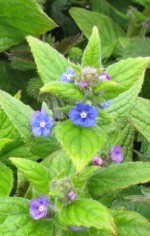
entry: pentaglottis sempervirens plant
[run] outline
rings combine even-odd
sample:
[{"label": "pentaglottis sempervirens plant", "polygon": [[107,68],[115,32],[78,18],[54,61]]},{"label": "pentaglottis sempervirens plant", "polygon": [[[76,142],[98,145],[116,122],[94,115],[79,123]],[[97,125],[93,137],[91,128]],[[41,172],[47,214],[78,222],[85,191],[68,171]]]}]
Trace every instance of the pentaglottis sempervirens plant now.
[{"label": "pentaglottis sempervirens plant", "polygon": [[[34,111],[19,100],[3,91],[0,91],[0,105],[5,118],[21,138],[34,158],[10,157],[11,162],[17,167],[23,185],[27,179],[30,184],[26,189],[24,195],[20,197],[8,197],[12,187],[13,179],[11,170],[3,164],[0,168],[5,169],[0,175],[2,180],[0,192],[2,197],[0,199],[1,220],[0,227],[0,235],[14,235],[18,236],[25,235],[65,235],[110,236],[142,235],[148,236],[150,231],[150,224],[148,220],[136,212],[113,207],[113,204],[123,190],[133,185],[150,181],[150,164],[146,162],[132,162],[133,136],[135,128],[142,133],[145,138],[149,139],[148,130],[142,130],[146,125],[144,114],[148,114],[146,107],[147,100],[138,97],[144,78],[144,73],[150,62],[150,58],[131,58],[119,61],[103,69],[101,62],[101,50],[98,29],[94,27],[82,57],[81,64],[75,64],[68,60],[49,45],[31,36],[27,37],[39,74],[43,84],[39,93],[46,93],[61,100],[65,106],[56,107],[61,117],[55,115],[48,105],[43,102],[41,111]],[[37,163],[38,157],[42,158],[41,163]],[[6,144],[12,140],[5,140]]]}]

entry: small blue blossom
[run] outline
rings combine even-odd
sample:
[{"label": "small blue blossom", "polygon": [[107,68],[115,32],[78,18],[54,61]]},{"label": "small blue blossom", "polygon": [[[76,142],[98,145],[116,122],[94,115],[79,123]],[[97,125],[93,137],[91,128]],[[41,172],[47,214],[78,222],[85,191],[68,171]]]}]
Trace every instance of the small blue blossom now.
[{"label": "small blue blossom", "polygon": [[68,115],[69,117],[75,125],[80,126],[88,127],[92,127],[96,125],[96,119],[98,116],[98,109],[95,107],[88,105],[89,104],[78,103],[75,108],[73,108],[69,111]]},{"label": "small blue blossom", "polygon": [[48,137],[50,133],[50,129],[54,124],[54,120],[51,116],[50,118],[47,113],[39,111],[36,111],[33,115],[31,119],[30,123],[32,127],[32,132],[34,136],[41,136]]},{"label": "small blue blossom", "polygon": [[102,109],[108,108],[112,103],[112,100],[106,100],[106,103],[102,103],[102,102],[99,103]]},{"label": "small blue blossom", "polygon": [[110,157],[112,161],[118,163],[122,162],[124,158],[121,147],[120,145],[117,145],[113,147],[110,152]]},{"label": "small blue blossom", "polygon": [[74,70],[70,67],[69,67],[65,73],[61,76],[60,81],[63,82],[72,83],[73,82],[72,77],[74,77],[76,74]]},{"label": "small blue blossom", "polygon": [[82,227],[70,226],[70,229],[74,231],[86,231],[88,229],[86,227]]},{"label": "small blue blossom", "polygon": [[30,202],[30,207],[29,212],[31,217],[35,220],[37,220],[46,216],[47,214],[48,209],[49,201],[46,197],[42,196],[40,196],[40,199],[32,199]]}]

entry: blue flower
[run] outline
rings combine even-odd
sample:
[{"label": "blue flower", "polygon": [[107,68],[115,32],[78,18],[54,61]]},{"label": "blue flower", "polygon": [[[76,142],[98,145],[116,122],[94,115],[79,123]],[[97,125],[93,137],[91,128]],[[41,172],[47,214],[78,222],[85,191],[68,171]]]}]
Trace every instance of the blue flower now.
[{"label": "blue flower", "polygon": [[31,119],[30,123],[32,127],[32,132],[34,136],[41,136],[48,137],[50,133],[50,129],[54,124],[54,120],[53,118],[48,116],[48,114],[44,112],[36,111],[33,115]]},{"label": "blue flower", "polygon": [[32,199],[30,202],[30,208],[29,212],[31,217],[36,220],[37,220],[46,216],[47,214],[48,209],[49,201],[46,197],[42,196],[40,196],[40,199]]},{"label": "blue flower", "polygon": [[74,231],[86,231],[88,229],[86,227],[82,227],[70,226],[70,229]]},{"label": "blue flower", "polygon": [[74,70],[70,67],[69,67],[65,73],[61,76],[60,80],[61,82],[65,82],[72,83],[73,81],[71,78],[75,76],[76,74]]},{"label": "blue flower", "polygon": [[112,101],[113,100],[107,100],[105,104],[101,102],[99,103],[102,108],[103,109],[107,108],[111,105]]},{"label": "blue flower", "polygon": [[80,126],[88,127],[92,127],[96,125],[96,119],[98,116],[98,109],[95,107],[88,105],[89,104],[78,103],[75,108],[73,108],[69,111],[68,115],[69,117],[75,125]]}]

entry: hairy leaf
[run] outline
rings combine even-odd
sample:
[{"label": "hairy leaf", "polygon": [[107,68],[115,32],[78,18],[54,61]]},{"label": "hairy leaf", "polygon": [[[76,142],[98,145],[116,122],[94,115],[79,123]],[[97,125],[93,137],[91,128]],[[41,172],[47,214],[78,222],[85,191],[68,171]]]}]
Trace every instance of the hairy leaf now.
[{"label": "hairy leaf", "polygon": [[146,162],[130,162],[128,163],[116,164],[112,164],[111,166],[104,168],[101,169],[89,179],[88,187],[90,192],[94,195],[99,196],[103,195],[110,192],[114,192],[118,190],[123,189],[136,184],[143,183],[150,181],[150,163]]},{"label": "hairy leaf", "polygon": [[24,40],[25,36],[30,35],[38,36],[39,35],[46,32],[47,31],[52,29],[57,26],[56,25],[42,10],[36,2],[31,0],[12,0],[4,1],[6,0],[1,0],[0,3],[0,14],[1,22],[0,29],[1,33],[0,38],[0,51],[2,51]]},{"label": "hairy leaf", "polygon": [[8,167],[1,163],[0,164],[0,196],[9,196],[10,193],[13,186],[13,176],[12,172]]},{"label": "hairy leaf", "polygon": [[88,228],[92,227],[112,233],[112,235],[117,235],[116,229],[113,218],[110,213],[108,209],[103,205],[94,200],[90,199],[85,199],[87,200],[79,200],[75,201],[63,209],[59,216],[59,217],[61,221],[69,226],[75,226],[79,227],[84,226]]},{"label": "hairy leaf", "polygon": [[103,131],[98,127],[88,128],[75,126],[70,120],[66,121],[58,124],[56,128],[56,134],[63,148],[64,148],[68,155],[71,159],[76,167],[77,171],[81,171],[84,167],[87,163],[88,164],[95,154],[101,149],[104,144],[106,140],[106,137]]},{"label": "hairy leaf", "polygon": [[56,50],[46,43],[44,43],[37,39],[30,36],[31,37],[27,37],[27,39],[29,43],[29,45],[33,54],[38,71],[43,83],[46,84],[46,83],[51,81],[52,80],[59,80],[62,75],[66,70],[69,66],[69,63],[65,57],[58,52]]},{"label": "hairy leaf", "polygon": [[38,163],[28,160],[27,160],[20,158],[10,158],[10,159],[12,162],[18,169],[31,183],[36,189],[45,194],[48,194],[49,190],[49,186],[50,176],[48,172],[45,167]]}]

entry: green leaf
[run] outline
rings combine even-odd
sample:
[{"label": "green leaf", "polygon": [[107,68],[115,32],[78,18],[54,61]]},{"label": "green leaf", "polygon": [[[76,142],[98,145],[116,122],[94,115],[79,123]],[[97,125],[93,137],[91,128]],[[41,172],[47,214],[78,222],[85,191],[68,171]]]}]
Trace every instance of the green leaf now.
[{"label": "green leaf", "polygon": [[33,137],[32,133],[31,132],[30,121],[32,116],[34,112],[30,107],[22,103],[22,102],[6,93],[5,92],[0,90],[0,102],[1,108],[18,132],[22,139],[33,154],[43,157],[48,155],[58,148],[56,148],[57,145],[51,137],[50,138],[38,137],[37,138]]},{"label": "green leaf", "polygon": [[[101,41],[102,45],[102,56],[103,58],[108,57],[111,55],[112,51],[113,50],[106,51],[108,52],[104,54],[104,53],[106,50],[106,48],[111,46],[119,37],[123,37],[125,34],[123,30],[110,18],[109,17],[99,13],[89,11],[84,9],[72,7],[69,12],[81,30],[88,39],[91,35],[92,29],[95,25],[97,27],[100,34]],[[113,49],[114,46],[112,46],[112,49]]]},{"label": "green leaf", "polygon": [[0,183],[1,181],[0,188],[0,196],[9,196],[10,193],[13,186],[13,174],[11,170],[6,166],[4,164],[0,163]]},{"label": "green leaf", "polygon": [[132,212],[125,210],[118,209],[116,210],[112,210],[112,215],[114,216],[118,231],[120,236],[132,236],[134,235],[139,236],[143,235],[144,236],[149,236],[150,228],[150,224],[148,220],[139,214],[134,212]]},{"label": "green leaf", "polygon": [[57,124],[56,130],[56,134],[62,146],[66,152],[73,162],[76,167],[77,171],[81,171],[90,161],[97,152],[101,149],[104,144],[106,140],[106,136],[105,134],[98,126],[90,128],[80,127],[76,126],[69,120],[64,122]]},{"label": "green leaf", "polygon": [[0,31],[1,32],[0,39],[0,51],[2,51],[24,40],[25,36],[30,35],[38,36],[39,35],[56,27],[57,25],[46,15],[35,1],[29,0],[24,1],[20,0],[9,0],[6,2],[5,0],[1,0],[0,3],[0,16],[1,20]]},{"label": "green leaf", "polygon": [[63,209],[59,216],[60,220],[65,224],[69,226],[75,226],[79,227],[84,226],[88,228],[93,227],[97,229],[112,233],[112,235],[117,235],[116,229],[113,218],[110,213],[108,209],[103,205],[96,201],[91,199],[86,199],[82,200],[79,200],[75,201]]},{"label": "green leaf", "polygon": [[138,3],[147,8],[150,8],[150,4],[149,0],[134,0],[135,3]]},{"label": "green leaf", "polygon": [[0,140],[0,152],[5,146],[5,145],[11,142],[12,142],[12,140],[7,138],[3,138],[1,139]]},{"label": "green leaf", "polygon": [[99,69],[101,65],[101,49],[99,33],[97,27],[93,27],[91,36],[90,36],[88,44],[84,51],[82,59],[82,64],[81,62],[82,67],[90,66],[95,68]]},{"label": "green leaf", "polygon": [[52,80],[59,80],[62,75],[66,70],[69,66],[69,63],[65,57],[56,51],[56,50],[46,43],[44,43],[37,39],[30,36],[31,37],[27,37],[28,42],[32,52],[38,71],[39,74],[44,84],[51,81]]},{"label": "green leaf", "polygon": [[150,163],[146,162],[128,162],[130,163],[116,164],[112,164],[111,166],[104,168],[102,168],[95,174],[89,179],[88,187],[90,192],[94,195],[99,196],[122,189],[123,189],[136,184],[143,183],[150,181]]},{"label": "green leaf", "polygon": [[115,50],[115,54],[119,55],[124,58],[132,57],[140,57],[138,56],[147,57],[150,55],[150,39],[148,38],[119,38],[117,43],[116,46]]},{"label": "green leaf", "polygon": [[146,99],[142,98],[138,98],[134,107],[131,112],[131,116],[130,116],[129,120],[134,127],[146,138],[149,143],[150,141],[150,123],[149,119],[150,115],[150,101]]},{"label": "green leaf", "polygon": [[[141,57],[137,58],[133,58],[135,59],[130,58],[125,60],[122,60],[114,64],[107,67],[105,71],[112,79],[114,81],[120,85],[121,87],[121,92],[122,92],[130,88],[134,83],[135,82],[139,80],[139,77],[143,75],[143,73],[147,67],[150,62],[150,58],[144,58]],[[106,91],[105,95],[104,93],[104,98],[109,99],[110,99],[120,94],[119,87],[117,92],[117,90],[113,92],[109,91]]]},{"label": "green leaf", "polygon": [[121,138],[119,144],[121,145],[124,157],[124,161],[127,162],[132,161],[133,151],[134,135],[135,131],[133,126],[131,125],[129,124],[131,123],[126,123],[124,127],[122,128],[121,133]]},{"label": "green leaf", "polygon": [[44,220],[39,220],[37,221],[33,220],[29,214],[29,202],[27,199],[19,198],[8,198],[4,197],[6,198],[0,198],[0,235],[3,236],[27,236],[25,235],[32,236],[37,236],[41,235],[48,236],[53,236],[55,235],[52,223],[51,221],[46,219],[43,221]]},{"label": "green leaf", "polygon": [[38,163],[28,160],[27,160],[20,158],[10,158],[10,159],[12,162],[18,169],[30,182],[36,189],[45,194],[48,194],[49,190],[49,186],[50,176],[49,172],[47,171],[45,167]]},{"label": "green leaf", "polygon": [[83,99],[83,93],[79,90],[77,88],[74,84],[70,83],[66,83],[58,81],[53,81],[48,83],[43,87],[42,87],[40,91],[42,92],[40,93],[50,92],[50,93],[55,95],[56,96],[61,97],[67,99],[67,98],[70,99],[79,101]]}]

